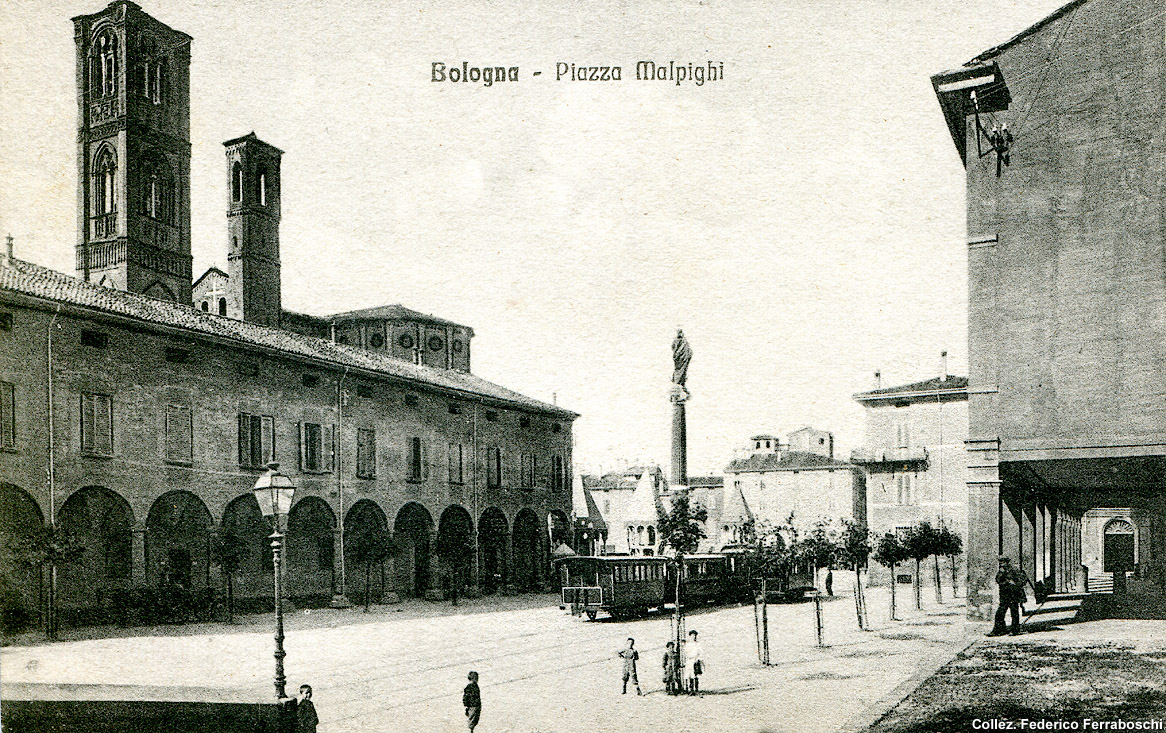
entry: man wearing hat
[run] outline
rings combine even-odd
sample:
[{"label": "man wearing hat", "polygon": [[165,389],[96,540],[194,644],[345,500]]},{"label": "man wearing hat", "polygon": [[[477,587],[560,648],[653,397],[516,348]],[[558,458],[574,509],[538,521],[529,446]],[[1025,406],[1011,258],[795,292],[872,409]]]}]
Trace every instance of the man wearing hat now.
[{"label": "man wearing hat", "polygon": [[1006,611],[1011,614],[1011,635],[1020,635],[1020,606],[1026,598],[1025,586],[1027,582],[1027,578],[1021,569],[1013,567],[1010,557],[1002,555],[998,557],[999,569],[996,575],[996,580],[999,590],[999,603],[995,614],[994,627],[988,636],[998,636],[1006,633],[1005,620]]}]

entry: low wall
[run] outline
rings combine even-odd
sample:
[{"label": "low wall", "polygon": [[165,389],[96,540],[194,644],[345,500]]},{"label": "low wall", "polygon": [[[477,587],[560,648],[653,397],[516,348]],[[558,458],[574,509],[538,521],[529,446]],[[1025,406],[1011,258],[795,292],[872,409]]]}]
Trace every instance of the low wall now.
[{"label": "low wall", "polygon": [[0,687],[0,723],[6,733],[210,733],[295,733],[295,700],[280,702],[244,692],[211,688],[13,683]]}]

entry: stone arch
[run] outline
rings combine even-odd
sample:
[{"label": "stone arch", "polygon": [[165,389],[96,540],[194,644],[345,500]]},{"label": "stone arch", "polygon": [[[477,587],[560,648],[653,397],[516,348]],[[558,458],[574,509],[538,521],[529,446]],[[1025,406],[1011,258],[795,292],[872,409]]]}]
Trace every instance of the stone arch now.
[{"label": "stone arch", "polygon": [[336,517],[331,507],[322,498],[310,496],[301,499],[295,503],[288,518],[287,548],[288,578],[292,595],[332,595],[335,591],[334,555],[335,543]]},{"label": "stone arch", "polygon": [[238,496],[229,502],[223,511],[220,531],[234,536],[241,540],[246,549],[241,559],[235,577],[237,594],[244,597],[266,595],[273,591],[274,561],[271,544],[272,527],[269,520],[262,515],[258,503],[253,494],[249,493]]},{"label": "stone arch", "polygon": [[77,538],[86,549],[79,560],[58,570],[58,591],[61,604],[67,607],[93,607],[99,605],[98,593],[110,588],[128,588],[132,582],[133,568],[133,538],[134,516],[128,501],[118,493],[102,486],[87,486],[71,494],[58,511],[58,524],[61,529]]},{"label": "stone arch", "polygon": [[572,545],[572,530],[571,523],[565,512],[556,509],[548,512],[547,519],[547,530],[552,550],[562,544]]},{"label": "stone arch", "polygon": [[536,514],[530,508],[523,508],[515,517],[512,543],[514,563],[514,582],[520,591],[536,591],[540,579],[543,563],[542,539]]},{"label": "stone arch", "polygon": [[145,545],[146,553],[146,578],[149,585],[157,587],[180,586],[184,588],[209,586],[210,532],[212,521],[211,514],[201,499],[186,490],[174,490],[161,495],[152,505],[147,516]]},{"label": "stone arch", "polygon": [[473,521],[468,511],[460,505],[452,504],[443,511],[439,519],[435,550],[441,565],[443,577],[443,584],[449,584],[451,592],[455,587],[460,590],[472,584],[473,557],[475,545]]},{"label": "stone arch", "polygon": [[29,624],[37,618],[45,588],[40,570],[22,561],[21,547],[38,536],[45,528],[44,516],[36,501],[28,492],[12,484],[0,483],[0,622],[6,630],[14,630]]},{"label": "stone arch", "polygon": [[483,512],[479,520],[478,529],[479,571],[479,584],[484,592],[492,593],[498,590],[509,581],[509,573],[507,548],[509,535],[509,527],[505,516],[502,511],[495,507],[490,507]]},{"label": "stone arch", "polygon": [[362,499],[354,504],[345,516],[343,550],[347,581],[346,591],[354,601],[362,603],[373,600],[382,600],[385,589],[385,563],[389,540],[387,521],[385,514],[377,503],[370,499]]},{"label": "stone arch", "polygon": [[164,283],[160,281],[155,281],[143,290],[143,294],[149,297],[170,302],[176,302],[177,298],[173,291]]},{"label": "stone arch", "polygon": [[408,502],[398,512],[394,522],[393,533],[398,552],[398,556],[396,585],[405,595],[423,596],[429,587],[431,554],[431,539],[433,532],[433,521],[430,514],[420,503]]}]

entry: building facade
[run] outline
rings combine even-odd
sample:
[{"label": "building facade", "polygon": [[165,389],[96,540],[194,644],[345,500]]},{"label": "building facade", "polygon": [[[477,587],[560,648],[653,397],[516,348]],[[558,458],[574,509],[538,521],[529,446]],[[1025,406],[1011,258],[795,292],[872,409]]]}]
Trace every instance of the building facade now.
[{"label": "building facade", "polygon": [[[784,443],[771,436],[754,436],[744,454],[736,458],[726,467],[724,482],[726,496],[739,491],[742,502],[756,525],[781,526],[792,517],[794,525],[801,529],[811,528],[818,520],[838,521],[844,518],[866,522],[865,477],[857,465],[835,459],[832,454],[833,439],[831,434],[804,428]],[[815,447],[824,448],[825,452],[792,450],[787,447],[796,440],[811,438]]]},{"label": "building facade", "polygon": [[1166,466],[1166,373],[1163,369],[1163,345],[1166,341],[1166,231],[1163,227],[1166,139],[1162,134],[1162,86],[1166,77],[1166,20],[1153,0],[1075,0],[1017,36],[932,79],[953,140],[966,169],[969,300],[969,615],[987,619],[994,599],[993,573],[998,552],[1012,556],[1041,590],[1084,590],[1083,519],[1093,509],[1128,509],[1136,544],[1133,573],[1147,580],[1162,579],[1166,538],[1162,489]]},{"label": "building facade", "polygon": [[[945,376],[940,378],[859,393],[853,396],[864,408],[866,429],[864,447],[852,451],[851,462],[861,467],[866,477],[868,527],[877,537],[889,532],[901,532],[923,520],[950,528],[963,538],[967,536],[967,487],[969,458],[966,447],[968,419],[967,410],[967,377]],[[882,566],[872,565],[872,581],[879,582],[886,579]]]},{"label": "building facade", "polygon": [[594,504],[600,518],[596,525],[604,527],[605,539],[601,554],[639,555],[659,555],[661,542],[657,532],[659,513],[663,508],[662,495],[666,489],[663,471],[657,466],[634,466],[621,471],[609,473],[602,476],[582,476],[582,489]]},{"label": "building facade", "polygon": [[[76,19],[78,54],[80,217],[77,278],[6,255],[0,262],[0,525],[6,533],[0,569],[0,609],[36,611],[44,606],[46,574],[28,569],[13,552],[51,525],[81,540],[82,558],[57,569],[58,606],[77,612],[106,607],[119,592],[171,586],[198,590],[222,585],[213,549],[216,536],[232,535],[247,545],[235,594],[270,598],[273,583],[268,533],[250,489],[267,464],[277,462],[297,487],[287,531],[286,589],[305,600],[365,592],[352,578],[371,579],[371,596],[438,595],[452,583],[483,591],[540,589],[547,580],[550,548],[571,540],[572,424],[577,414],[487,382],[469,373],[470,328],[395,306],[322,318],[282,311],[278,259],[280,151],[251,135],[227,142],[229,273],[213,269],[192,289],[189,264],[189,36],[168,29],[125,0],[117,0],[101,13]],[[368,543],[388,546],[390,557],[366,568]]]}]

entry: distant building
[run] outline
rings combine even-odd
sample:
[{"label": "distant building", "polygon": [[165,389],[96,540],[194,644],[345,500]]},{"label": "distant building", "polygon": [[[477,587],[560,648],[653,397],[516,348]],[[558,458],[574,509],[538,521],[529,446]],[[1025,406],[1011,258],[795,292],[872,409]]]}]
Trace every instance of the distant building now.
[{"label": "distant building", "polygon": [[[835,459],[832,454],[833,439],[830,433],[805,428],[791,435],[789,444],[783,444],[773,436],[763,435],[752,438],[746,453],[734,459],[725,469],[725,497],[734,497],[733,490],[739,491],[745,509],[756,524],[781,525],[792,516],[797,527],[810,527],[818,520],[865,519],[866,503],[863,472],[856,465]],[[795,443],[817,450],[792,450],[786,446]]]},{"label": "distant building", "polygon": [[656,555],[661,550],[658,529],[659,512],[663,508],[661,496],[665,489],[665,476],[659,466],[637,466],[599,476],[582,476],[583,491],[590,495],[606,528],[607,535],[602,554]]},{"label": "distant building", "polygon": [[[862,467],[866,477],[868,527],[876,535],[905,530],[921,520],[928,520],[934,525],[945,524],[967,541],[967,505],[968,455],[965,445],[967,437],[967,377],[945,376],[915,383],[857,393],[854,397],[864,408],[866,423],[865,445],[851,453],[851,463]],[[880,579],[881,565],[871,566],[875,579]]]}]

